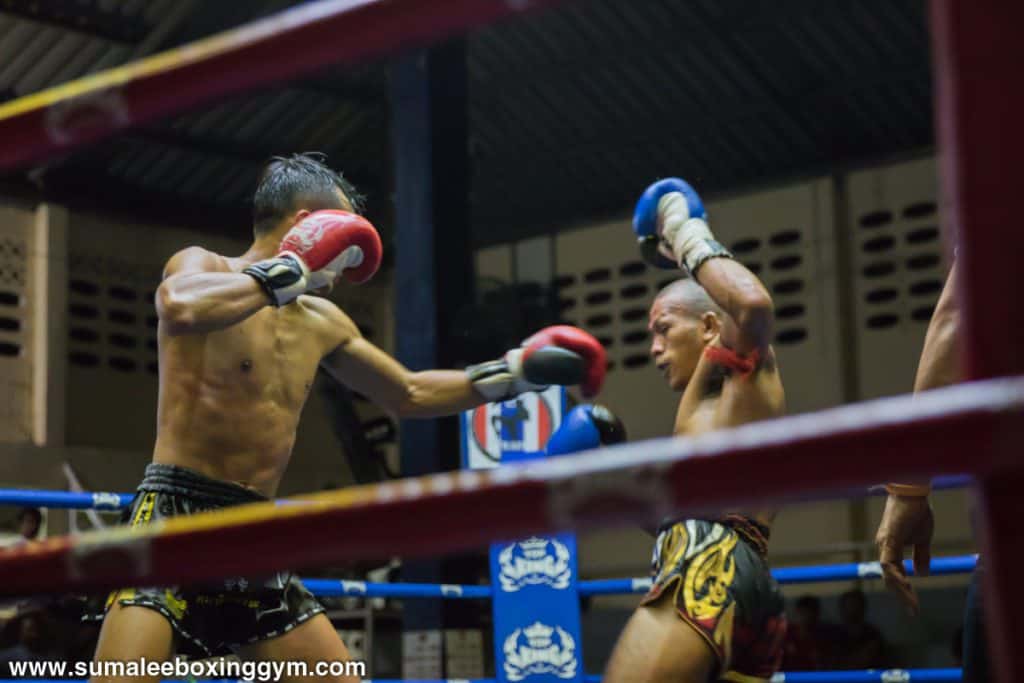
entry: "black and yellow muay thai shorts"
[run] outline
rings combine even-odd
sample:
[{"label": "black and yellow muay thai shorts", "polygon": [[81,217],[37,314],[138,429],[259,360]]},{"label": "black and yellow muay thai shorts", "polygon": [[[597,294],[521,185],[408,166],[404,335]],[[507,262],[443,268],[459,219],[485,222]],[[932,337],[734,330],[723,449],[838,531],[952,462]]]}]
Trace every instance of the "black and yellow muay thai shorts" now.
[{"label": "black and yellow muay thai shorts", "polygon": [[731,516],[722,520],[683,520],[661,525],[655,544],[652,562],[653,585],[640,604],[648,605],[663,599],[671,599],[680,618],[706,639],[719,660],[718,681],[768,681],[781,664],[786,626],[783,598],[766,562],[767,529],[745,517]]},{"label": "black and yellow muay thai shorts", "polygon": [[[325,610],[292,572],[281,572],[269,576],[228,578],[212,583],[185,587],[137,588],[122,589],[111,593],[102,612],[86,618],[101,619],[115,602],[123,606],[138,606],[157,611],[169,621],[177,637],[179,653],[194,657],[208,657],[230,654],[248,644],[282,635]],[[209,478],[192,470],[168,465],[150,464],[123,521],[135,527],[161,519],[267,500],[262,495],[238,485]],[[183,561],[203,562],[203,558],[183,558]]]}]

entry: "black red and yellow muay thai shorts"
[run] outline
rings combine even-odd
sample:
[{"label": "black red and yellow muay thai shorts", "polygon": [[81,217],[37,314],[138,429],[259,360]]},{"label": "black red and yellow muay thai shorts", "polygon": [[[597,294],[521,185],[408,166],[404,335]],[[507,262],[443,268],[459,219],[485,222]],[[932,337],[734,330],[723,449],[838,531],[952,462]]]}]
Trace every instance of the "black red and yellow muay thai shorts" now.
[{"label": "black red and yellow muay thai shorts", "polygon": [[725,520],[681,520],[662,525],[656,539],[652,561],[653,585],[640,604],[651,604],[663,599],[671,599],[680,618],[703,636],[714,651],[719,661],[718,679],[724,681],[767,681],[781,664],[786,626],[783,598],[777,584],[771,575],[765,557],[767,530],[748,518],[731,517]]},{"label": "black red and yellow muay thai shorts", "polygon": [[[138,606],[157,611],[169,621],[175,633],[180,653],[193,657],[207,657],[232,654],[245,645],[284,634],[325,610],[292,572],[280,572],[270,575],[228,578],[217,582],[185,587],[156,587],[121,589],[110,594],[102,611],[89,615],[85,619],[101,619],[115,602],[123,606]],[[135,527],[161,519],[267,500],[258,493],[233,483],[215,480],[189,469],[168,465],[150,464],[123,521]],[[191,558],[198,563],[203,558]]]}]

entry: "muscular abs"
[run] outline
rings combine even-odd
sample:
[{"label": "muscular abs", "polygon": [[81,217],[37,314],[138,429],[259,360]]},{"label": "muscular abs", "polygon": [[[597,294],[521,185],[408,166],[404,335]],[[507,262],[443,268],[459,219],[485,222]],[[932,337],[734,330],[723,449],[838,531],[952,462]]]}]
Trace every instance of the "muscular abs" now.
[{"label": "muscular abs", "polygon": [[281,308],[266,308],[230,328],[206,334],[171,336],[160,332],[160,358],[161,372],[155,462],[189,467],[217,479],[239,483],[269,496],[274,495],[291,453],[299,417],[324,349],[314,329],[316,315],[301,301]]}]

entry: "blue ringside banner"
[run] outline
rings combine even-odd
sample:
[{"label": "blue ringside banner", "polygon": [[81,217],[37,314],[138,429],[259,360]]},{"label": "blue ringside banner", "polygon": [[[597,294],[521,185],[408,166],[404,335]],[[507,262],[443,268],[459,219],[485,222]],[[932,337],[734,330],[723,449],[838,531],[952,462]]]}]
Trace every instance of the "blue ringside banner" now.
[{"label": "blue ringside banner", "polygon": [[496,678],[501,681],[536,683],[551,683],[583,680],[579,597],[577,585],[576,539],[571,533],[553,536],[534,537],[514,542],[491,544],[490,559],[493,588],[493,612]]},{"label": "blue ringside banner", "polygon": [[[583,680],[576,540],[572,533],[491,544],[490,552],[496,677],[499,682],[560,683]],[[566,393],[563,387],[552,387],[543,392],[523,395],[513,400],[479,407],[463,414],[461,422],[463,466],[468,469],[484,469],[544,457],[547,440],[560,423],[566,407]]]}]

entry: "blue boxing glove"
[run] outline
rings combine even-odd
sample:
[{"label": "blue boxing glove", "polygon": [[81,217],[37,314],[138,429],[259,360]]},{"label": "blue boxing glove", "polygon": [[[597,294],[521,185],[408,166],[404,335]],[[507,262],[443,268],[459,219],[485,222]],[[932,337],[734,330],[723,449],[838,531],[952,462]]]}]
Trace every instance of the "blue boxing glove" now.
[{"label": "blue boxing glove", "polygon": [[731,254],[715,239],[708,225],[705,209],[701,198],[689,184],[678,178],[667,178],[654,183],[645,190],[635,208],[633,226],[643,258],[652,265],[663,268],[683,267],[692,274],[707,260],[718,257],[732,258]]},{"label": "blue boxing glove", "polygon": [[627,439],[623,423],[609,410],[603,406],[585,404],[576,406],[566,415],[558,429],[549,438],[546,449],[549,456],[564,455],[608,445],[620,443]]}]

